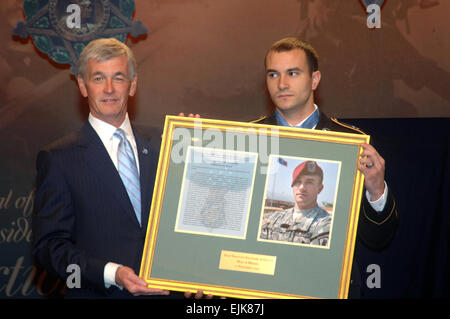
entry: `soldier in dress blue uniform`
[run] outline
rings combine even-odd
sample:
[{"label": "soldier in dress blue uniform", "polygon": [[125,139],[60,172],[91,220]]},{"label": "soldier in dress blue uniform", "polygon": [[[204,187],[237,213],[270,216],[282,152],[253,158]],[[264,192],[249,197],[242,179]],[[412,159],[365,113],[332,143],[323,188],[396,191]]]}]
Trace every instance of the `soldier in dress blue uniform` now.
[{"label": "soldier in dress blue uniform", "polygon": [[[360,130],[325,115],[314,102],[314,92],[317,88],[322,76],[319,70],[318,55],[312,46],[293,36],[276,41],[268,51],[265,58],[266,84],[268,92],[276,108],[272,114],[259,118],[255,123],[344,132],[358,134],[364,134]],[[365,193],[362,200],[358,225],[357,239],[371,250],[381,250],[388,246],[395,234],[398,221],[398,216],[394,197],[385,180],[385,161],[372,145],[363,143],[361,146],[363,150],[357,167],[365,177],[364,181]],[[352,279],[353,285],[350,286],[349,297],[357,297],[361,295],[358,286],[359,274],[352,273]],[[353,266],[352,271],[358,271],[357,267]]]}]

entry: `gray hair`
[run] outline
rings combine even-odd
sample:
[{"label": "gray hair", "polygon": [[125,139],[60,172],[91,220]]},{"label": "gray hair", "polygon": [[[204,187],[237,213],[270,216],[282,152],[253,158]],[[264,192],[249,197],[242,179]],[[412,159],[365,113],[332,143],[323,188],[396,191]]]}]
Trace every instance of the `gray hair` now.
[{"label": "gray hair", "polygon": [[83,80],[86,80],[86,65],[90,59],[100,62],[106,61],[123,55],[126,56],[128,63],[128,68],[130,79],[134,79],[136,75],[136,63],[133,52],[131,50],[127,45],[118,40],[114,38],[102,38],[91,41],[83,50],[80,55],[78,62],[78,75],[82,77]]}]

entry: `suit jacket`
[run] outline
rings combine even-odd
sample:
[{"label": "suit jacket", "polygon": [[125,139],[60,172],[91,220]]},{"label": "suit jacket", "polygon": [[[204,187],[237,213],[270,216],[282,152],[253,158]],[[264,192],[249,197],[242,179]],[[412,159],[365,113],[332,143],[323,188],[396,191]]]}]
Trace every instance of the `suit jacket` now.
[{"label": "suit jacket", "polygon": [[[398,221],[398,216],[394,197],[392,191],[388,191],[388,196],[386,204],[382,212],[376,212],[369,203],[365,195],[363,196],[358,225],[358,239],[371,250],[380,250],[386,247],[391,241],[395,234]],[[315,129],[319,130],[334,131],[358,134],[365,134],[357,128],[343,123],[334,118],[331,118],[319,111],[319,120]],[[275,113],[273,112],[271,115],[262,117],[253,122],[262,124],[277,125]]]},{"label": "suit jacket", "polygon": [[109,296],[124,296],[128,293],[113,286],[105,290],[103,275],[106,262],[113,262],[131,267],[138,275],[147,226],[158,159],[159,146],[146,138],[133,128],[139,157],[142,211],[142,228],[139,224],[119,174],[101,140],[90,124],[86,122],[81,131],[56,142],[39,153],[37,159],[37,186],[33,217],[33,233],[34,237],[33,254],[39,263],[49,271],[64,279],[72,273],[67,273],[67,266],[71,264],[79,265],[81,272],[81,289],[67,289],[66,295],[82,297]]}]

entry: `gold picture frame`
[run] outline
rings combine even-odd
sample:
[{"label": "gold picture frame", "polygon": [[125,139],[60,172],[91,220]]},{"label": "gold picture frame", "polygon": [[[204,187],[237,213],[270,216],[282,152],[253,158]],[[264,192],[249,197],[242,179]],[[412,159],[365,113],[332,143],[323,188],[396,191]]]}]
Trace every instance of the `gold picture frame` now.
[{"label": "gold picture frame", "polygon": [[[368,135],[290,128],[259,124],[207,119],[167,116],[165,123],[154,190],[141,266],[140,275],[151,287],[176,291],[198,291],[219,296],[239,298],[347,298],[364,178],[357,166],[362,149],[360,143],[368,143],[370,139]],[[276,213],[269,210],[281,210],[283,200],[269,191],[270,176],[278,176],[279,184],[270,185],[292,184],[290,175],[282,170],[285,164],[290,170],[299,163],[310,160],[323,168],[324,175],[334,176],[328,184],[335,188],[326,202],[331,216],[330,233],[326,245],[279,242],[260,238],[265,217]],[[278,172],[272,173],[277,162],[283,165]],[[328,166],[334,169],[336,173],[328,173]],[[281,187],[273,185],[272,189],[281,191]]]}]

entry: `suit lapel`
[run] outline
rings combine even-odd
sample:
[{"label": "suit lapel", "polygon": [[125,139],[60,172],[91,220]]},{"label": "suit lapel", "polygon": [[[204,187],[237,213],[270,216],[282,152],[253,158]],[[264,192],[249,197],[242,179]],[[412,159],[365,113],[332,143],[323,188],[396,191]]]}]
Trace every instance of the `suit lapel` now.
[{"label": "suit lapel", "polygon": [[121,179],[119,174],[102,142],[97,134],[88,121],[84,126],[81,132],[82,136],[80,146],[85,149],[84,155],[88,165],[92,170],[93,174],[97,175],[101,179],[104,186],[111,193],[111,197],[117,200],[124,213],[131,218],[135,224],[139,227],[139,224],[135,215],[133,207]]},{"label": "suit lapel", "polygon": [[135,137],[137,147],[137,151],[139,159],[140,173],[141,197],[141,204],[142,210],[141,214],[142,230],[145,231],[147,227],[148,220],[151,203],[157,164],[157,155],[152,148],[149,140],[145,138],[137,131],[133,127],[133,133]]},{"label": "suit lapel", "polygon": [[330,121],[328,117],[319,110],[319,119],[318,124],[317,124],[315,129],[318,130],[322,130],[329,131],[331,130]]},{"label": "suit lapel", "polygon": [[276,118],[275,111],[273,112],[265,119],[265,123],[267,124],[274,125],[278,125]]}]

